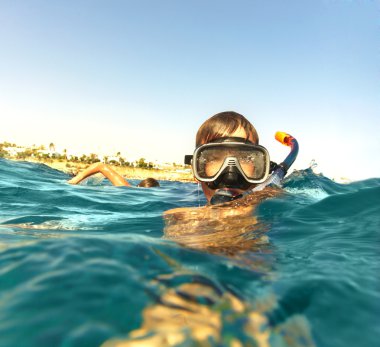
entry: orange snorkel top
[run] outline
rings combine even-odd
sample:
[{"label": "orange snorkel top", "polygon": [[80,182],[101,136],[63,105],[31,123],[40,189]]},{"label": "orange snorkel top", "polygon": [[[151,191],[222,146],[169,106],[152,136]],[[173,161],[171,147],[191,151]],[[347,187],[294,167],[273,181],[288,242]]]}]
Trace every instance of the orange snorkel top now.
[{"label": "orange snorkel top", "polygon": [[290,135],[284,132],[278,131],[277,131],[275,135],[275,139],[281,143],[287,146],[291,146],[291,143],[294,138]]}]

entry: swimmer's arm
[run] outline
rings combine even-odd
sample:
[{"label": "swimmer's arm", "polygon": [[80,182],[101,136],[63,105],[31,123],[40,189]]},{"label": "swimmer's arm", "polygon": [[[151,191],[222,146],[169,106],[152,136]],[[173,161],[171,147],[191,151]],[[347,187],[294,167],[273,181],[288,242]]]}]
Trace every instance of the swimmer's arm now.
[{"label": "swimmer's arm", "polygon": [[79,183],[86,178],[93,175],[97,173],[102,173],[105,177],[109,179],[114,186],[130,186],[129,182],[128,182],[119,174],[110,167],[102,163],[95,163],[80,173],[70,180],[67,182],[74,185]]}]

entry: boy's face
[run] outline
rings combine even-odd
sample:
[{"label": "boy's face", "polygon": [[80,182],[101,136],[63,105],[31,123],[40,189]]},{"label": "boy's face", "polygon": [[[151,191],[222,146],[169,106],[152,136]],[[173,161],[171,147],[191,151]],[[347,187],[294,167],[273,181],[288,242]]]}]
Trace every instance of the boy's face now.
[{"label": "boy's face", "polygon": [[[223,137],[237,137],[246,138],[247,134],[244,128],[240,127],[235,131],[236,132],[223,134]],[[215,194],[215,190],[209,188],[206,182],[201,182],[202,189],[207,200],[209,202],[214,194]],[[251,133],[249,135],[248,140],[254,143],[255,143],[255,140]],[[241,193],[245,192],[241,189]]]}]

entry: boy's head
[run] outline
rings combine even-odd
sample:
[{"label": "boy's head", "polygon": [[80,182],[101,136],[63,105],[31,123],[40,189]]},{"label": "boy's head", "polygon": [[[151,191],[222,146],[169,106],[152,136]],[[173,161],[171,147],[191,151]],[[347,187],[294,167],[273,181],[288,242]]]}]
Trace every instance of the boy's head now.
[{"label": "boy's head", "polygon": [[[257,132],[253,125],[241,114],[231,111],[216,114],[204,122],[199,129],[196,136],[196,157],[198,174],[203,170],[202,175],[210,177],[215,177],[215,181],[210,181],[200,180],[203,191],[208,201],[210,201],[217,191],[233,191],[233,195],[238,195],[249,189],[253,188],[257,184],[248,182],[246,179],[256,182],[263,178],[265,173],[269,171],[269,156],[265,149],[258,145],[259,139]],[[207,144],[211,144],[202,153],[201,149]],[[214,161],[218,163],[213,167],[212,163]],[[259,179],[257,175],[261,175]]]}]

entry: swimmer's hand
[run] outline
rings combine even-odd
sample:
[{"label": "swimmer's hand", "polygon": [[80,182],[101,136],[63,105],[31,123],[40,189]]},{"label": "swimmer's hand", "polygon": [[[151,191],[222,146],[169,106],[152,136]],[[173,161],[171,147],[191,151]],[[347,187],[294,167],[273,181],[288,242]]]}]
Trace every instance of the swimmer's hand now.
[{"label": "swimmer's hand", "polygon": [[73,179],[70,180],[66,182],[73,185],[75,185],[79,183],[80,182]]}]

